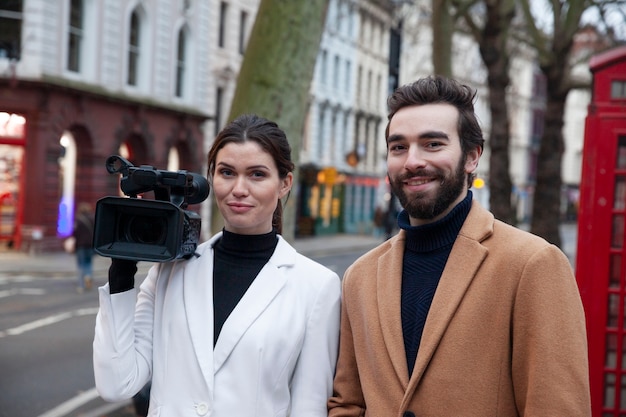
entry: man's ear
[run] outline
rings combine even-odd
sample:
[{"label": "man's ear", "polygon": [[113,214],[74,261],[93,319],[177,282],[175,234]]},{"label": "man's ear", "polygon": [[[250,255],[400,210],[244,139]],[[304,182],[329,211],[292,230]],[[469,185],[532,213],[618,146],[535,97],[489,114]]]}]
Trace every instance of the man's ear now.
[{"label": "man's ear", "polygon": [[473,173],[477,169],[480,158],[482,154],[482,148],[478,146],[468,152],[466,156],[465,167],[465,171],[468,173]]}]

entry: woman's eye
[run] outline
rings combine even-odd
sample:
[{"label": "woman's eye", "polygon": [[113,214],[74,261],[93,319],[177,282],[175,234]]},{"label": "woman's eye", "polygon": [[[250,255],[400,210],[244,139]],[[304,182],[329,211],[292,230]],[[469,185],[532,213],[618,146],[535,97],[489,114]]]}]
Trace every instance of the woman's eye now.
[{"label": "woman's eye", "polygon": [[254,171],[253,173],[252,171],[252,176],[256,178],[262,178],[266,176],[265,172],[261,171]]},{"label": "woman's eye", "polygon": [[220,172],[221,175],[226,176],[231,176],[233,174],[231,170],[229,169],[221,169]]}]

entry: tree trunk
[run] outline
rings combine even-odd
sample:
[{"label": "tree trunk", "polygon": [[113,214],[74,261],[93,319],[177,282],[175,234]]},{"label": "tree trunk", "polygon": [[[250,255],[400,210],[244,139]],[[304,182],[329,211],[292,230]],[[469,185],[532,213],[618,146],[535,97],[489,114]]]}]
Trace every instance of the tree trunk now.
[{"label": "tree trunk", "polygon": [[[532,211],[531,232],[544,238],[551,243],[561,247],[561,239],[559,226],[561,219],[560,209],[562,180],[561,176],[562,158],[564,151],[564,140],[562,131],[566,95],[549,92],[547,102],[544,127],[537,163],[537,174]],[[548,86],[558,84],[558,80],[548,80]]]},{"label": "tree trunk", "polygon": [[[252,30],[238,77],[236,89],[229,116],[229,121],[244,113],[255,113],[276,122],[286,133],[292,148],[292,158],[297,167],[308,103],[309,91],[313,76],[316,59],[325,22],[328,0],[261,0],[254,26]],[[288,240],[293,240],[295,225],[295,206],[296,196],[292,195],[287,201],[283,215],[283,236]],[[213,201],[211,228],[213,233],[222,229],[223,222]],[[297,188],[297,172],[294,172],[294,192]]]},{"label": "tree trunk", "polygon": [[509,59],[507,47],[508,35],[507,31],[514,14],[514,6],[512,2],[504,0],[485,2],[487,9],[487,14],[485,23],[479,43],[481,56],[488,72],[489,102],[491,118],[491,128],[489,140],[490,153],[489,168],[490,209],[496,218],[510,224],[516,224],[515,211],[511,204],[512,184],[509,169],[510,165],[509,146],[510,140],[508,107],[506,90],[510,83],[509,72]]},{"label": "tree trunk", "polygon": [[[564,123],[565,104],[568,94],[572,87],[570,54],[574,37],[579,28],[581,16],[587,5],[586,0],[572,0],[566,3],[553,2],[554,31],[549,43],[540,36],[536,38],[535,46],[538,52],[541,71],[546,78],[547,100],[543,132],[537,162],[537,173],[532,212],[531,232],[560,247],[561,243],[560,229],[561,215],[560,211],[562,184],[561,170],[564,151],[564,139],[562,130]],[[527,16],[529,8],[526,9]]]},{"label": "tree trunk", "polygon": [[433,70],[434,74],[450,77],[452,76],[452,39],[454,31],[454,21],[450,11],[449,0],[432,0],[432,10],[433,12],[431,22],[433,35],[432,46],[432,54]]}]

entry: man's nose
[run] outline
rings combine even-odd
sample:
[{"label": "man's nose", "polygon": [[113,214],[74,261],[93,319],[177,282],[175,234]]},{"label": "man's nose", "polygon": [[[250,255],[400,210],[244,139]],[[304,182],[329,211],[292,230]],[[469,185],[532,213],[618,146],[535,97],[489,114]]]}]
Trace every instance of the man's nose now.
[{"label": "man's nose", "polygon": [[425,157],[424,151],[415,145],[410,145],[407,155],[407,158],[404,165],[405,169],[413,171],[413,170],[418,169],[425,167],[427,163]]}]

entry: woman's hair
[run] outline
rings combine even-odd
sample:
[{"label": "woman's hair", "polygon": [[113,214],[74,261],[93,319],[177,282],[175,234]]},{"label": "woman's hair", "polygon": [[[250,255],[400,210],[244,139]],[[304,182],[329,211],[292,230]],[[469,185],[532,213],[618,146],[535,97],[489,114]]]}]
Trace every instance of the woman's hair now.
[{"label": "woman's hair", "polygon": [[[208,154],[208,178],[212,178],[215,172],[215,165],[218,152],[226,145],[230,143],[240,144],[250,141],[256,142],[264,151],[271,155],[278,169],[279,178],[283,179],[294,170],[295,166],[291,159],[291,149],[285,133],[275,122],[253,114],[245,114],[238,117],[228,124],[218,133]],[[278,233],[282,233],[282,205],[279,200],[273,216],[272,224]]]}]

